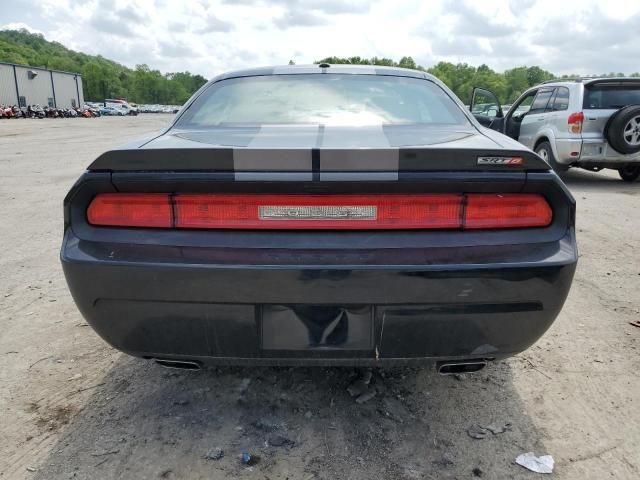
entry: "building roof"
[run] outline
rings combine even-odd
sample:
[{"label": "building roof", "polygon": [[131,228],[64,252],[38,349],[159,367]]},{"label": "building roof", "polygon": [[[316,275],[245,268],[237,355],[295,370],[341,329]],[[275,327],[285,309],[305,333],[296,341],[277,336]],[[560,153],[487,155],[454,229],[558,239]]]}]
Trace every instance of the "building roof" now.
[{"label": "building roof", "polygon": [[77,76],[82,76],[80,73],[74,72],[65,71],[53,69],[49,69],[42,67],[37,67],[29,65],[19,64],[7,62],[0,61],[0,65],[7,65],[16,67],[25,68],[36,70],[47,71]]}]

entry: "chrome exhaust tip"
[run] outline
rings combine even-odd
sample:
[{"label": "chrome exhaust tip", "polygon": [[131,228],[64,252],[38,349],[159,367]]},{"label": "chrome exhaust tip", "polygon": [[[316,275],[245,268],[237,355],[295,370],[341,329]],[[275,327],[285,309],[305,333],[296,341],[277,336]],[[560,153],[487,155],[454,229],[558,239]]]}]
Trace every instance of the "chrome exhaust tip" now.
[{"label": "chrome exhaust tip", "polygon": [[186,360],[178,360],[170,359],[154,358],[155,363],[164,367],[168,368],[184,370],[200,370],[201,366],[198,362],[194,361]]},{"label": "chrome exhaust tip", "polygon": [[437,372],[441,375],[450,375],[470,373],[474,373],[479,371],[486,367],[488,361],[484,360],[465,360],[463,361],[452,361],[438,362],[436,366]]}]

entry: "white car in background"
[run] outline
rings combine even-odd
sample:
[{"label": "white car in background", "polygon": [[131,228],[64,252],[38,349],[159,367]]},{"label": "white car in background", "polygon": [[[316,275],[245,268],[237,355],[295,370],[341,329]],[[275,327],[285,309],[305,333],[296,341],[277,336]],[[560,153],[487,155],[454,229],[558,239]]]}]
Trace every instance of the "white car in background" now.
[{"label": "white car in background", "polygon": [[119,109],[123,111],[125,115],[138,115],[138,111],[137,104],[135,107],[129,104],[126,100],[122,99],[105,99],[104,104],[105,107],[110,107]]}]

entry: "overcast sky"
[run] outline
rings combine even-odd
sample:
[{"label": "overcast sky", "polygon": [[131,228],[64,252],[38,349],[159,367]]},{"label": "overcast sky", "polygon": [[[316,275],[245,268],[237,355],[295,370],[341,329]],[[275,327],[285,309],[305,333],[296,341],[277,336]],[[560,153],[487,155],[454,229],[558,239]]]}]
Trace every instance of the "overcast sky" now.
[{"label": "overcast sky", "polygon": [[24,27],[44,34],[47,39],[58,41],[73,49],[110,58],[131,67],[143,62],[164,72],[189,70],[210,77],[227,70],[262,65],[283,64],[292,59],[297,63],[309,63],[327,56],[389,57],[398,60],[406,54],[427,68],[441,60],[479,65],[485,63],[499,71],[520,65],[538,65],[555,73],[573,73],[640,72],[640,0],[486,0],[479,2],[456,0],[186,0],[0,0],[0,28]]}]

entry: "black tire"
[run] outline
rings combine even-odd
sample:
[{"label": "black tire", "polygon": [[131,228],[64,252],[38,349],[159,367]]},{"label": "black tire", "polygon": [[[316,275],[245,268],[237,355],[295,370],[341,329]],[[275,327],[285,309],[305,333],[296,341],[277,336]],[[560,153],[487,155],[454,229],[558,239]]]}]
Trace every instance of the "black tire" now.
[{"label": "black tire", "polygon": [[632,154],[640,152],[640,105],[632,105],[620,109],[612,115],[605,130],[606,137],[611,147],[621,154]]},{"label": "black tire", "polygon": [[627,182],[635,182],[640,176],[640,165],[628,165],[618,170],[620,176],[623,181]]},{"label": "black tire", "polygon": [[563,173],[567,171],[569,167],[558,163],[555,158],[553,151],[549,142],[545,141],[536,146],[535,152],[552,167],[552,169],[558,173]]}]

